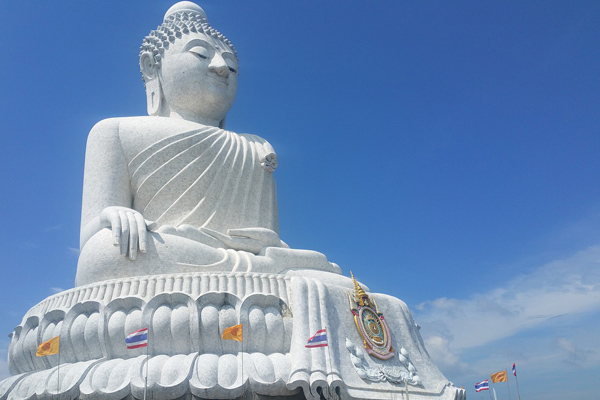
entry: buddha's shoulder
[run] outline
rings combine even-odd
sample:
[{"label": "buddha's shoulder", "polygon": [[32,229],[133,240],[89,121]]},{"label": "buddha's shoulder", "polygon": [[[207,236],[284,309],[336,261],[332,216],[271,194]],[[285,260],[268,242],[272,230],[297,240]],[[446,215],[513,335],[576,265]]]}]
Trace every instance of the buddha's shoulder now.
[{"label": "buddha's shoulder", "polygon": [[203,125],[195,122],[175,118],[152,116],[136,116],[132,117],[125,117],[109,118],[98,122],[90,132],[90,139],[95,137],[101,140],[105,140],[110,137],[118,138],[123,143],[135,142],[140,143],[167,138],[176,135],[199,130],[210,130],[221,131],[223,135],[231,134],[236,135],[251,143],[263,146],[270,147],[267,141],[259,136],[246,133],[240,134],[215,127]]},{"label": "buddha's shoulder", "polygon": [[148,116],[135,116],[131,117],[119,117],[104,119],[97,123],[92,129],[91,133],[100,132],[104,132],[109,133],[114,132],[121,133],[131,131],[136,131],[169,130],[179,131],[184,130],[197,129],[204,126],[197,123],[180,119],[164,117]]}]

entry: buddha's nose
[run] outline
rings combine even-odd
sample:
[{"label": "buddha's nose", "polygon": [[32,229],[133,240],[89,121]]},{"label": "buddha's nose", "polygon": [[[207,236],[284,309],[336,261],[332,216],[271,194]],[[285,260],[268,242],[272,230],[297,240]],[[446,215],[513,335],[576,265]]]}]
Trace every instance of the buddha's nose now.
[{"label": "buddha's nose", "polygon": [[222,56],[217,52],[215,52],[208,67],[210,69],[209,70],[213,71],[219,75],[224,77],[228,77],[229,73],[229,68],[226,62]]}]

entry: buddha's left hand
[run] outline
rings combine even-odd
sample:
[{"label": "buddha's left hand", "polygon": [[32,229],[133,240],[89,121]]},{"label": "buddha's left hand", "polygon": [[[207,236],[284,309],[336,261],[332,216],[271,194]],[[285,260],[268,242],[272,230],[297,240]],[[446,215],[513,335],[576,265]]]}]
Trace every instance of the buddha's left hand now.
[{"label": "buddha's left hand", "polygon": [[99,221],[102,227],[109,228],[112,230],[114,246],[120,247],[120,251],[121,255],[126,256],[132,261],[137,259],[138,250],[142,253],[146,253],[147,231],[156,229],[156,222],[146,221],[138,211],[126,207],[114,206],[104,208],[99,217]]},{"label": "buddha's left hand", "polygon": [[254,254],[258,254],[264,247],[287,247],[280,239],[278,234],[270,229],[262,228],[251,228],[229,229],[228,228],[227,235],[207,228],[201,228],[202,231],[214,237],[219,240],[228,247],[235,250],[240,250],[247,251]]}]

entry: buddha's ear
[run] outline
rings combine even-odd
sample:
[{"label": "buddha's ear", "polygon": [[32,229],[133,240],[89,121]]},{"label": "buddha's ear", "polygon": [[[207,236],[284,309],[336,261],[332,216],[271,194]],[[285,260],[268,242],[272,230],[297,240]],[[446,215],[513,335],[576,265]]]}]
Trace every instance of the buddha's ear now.
[{"label": "buddha's ear", "polygon": [[162,92],[158,73],[159,67],[156,63],[152,53],[150,52],[143,52],[140,56],[140,69],[146,86],[147,104],[147,110],[149,115],[158,115],[161,108],[162,100]]}]

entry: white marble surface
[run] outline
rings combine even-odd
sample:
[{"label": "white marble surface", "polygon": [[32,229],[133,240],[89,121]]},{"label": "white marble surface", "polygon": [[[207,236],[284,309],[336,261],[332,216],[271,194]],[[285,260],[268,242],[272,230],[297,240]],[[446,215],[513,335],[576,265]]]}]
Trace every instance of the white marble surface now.
[{"label": "white marble surface", "polygon": [[[313,268],[316,254],[305,252],[280,252],[277,260],[268,259],[267,249],[288,247],[279,237],[276,189],[273,174],[278,164],[276,152],[267,141],[255,135],[230,132],[223,129],[225,117],[235,98],[238,74],[237,57],[230,42],[208,25],[204,12],[191,3],[185,2],[169,9],[164,24],[145,39],[140,56],[140,66],[146,86],[150,116],[107,119],[97,123],[89,134],[86,152],[81,227],[81,249],[76,284],[81,285],[112,278],[183,271],[245,271],[280,272],[290,269]],[[336,271],[322,256],[316,268]],[[285,264],[284,259],[290,259],[295,264]]]},{"label": "white marble surface", "polygon": [[[143,326],[149,326],[149,384],[152,392],[164,399],[178,398],[189,392],[201,398],[234,398],[247,389],[262,395],[291,396],[300,389],[307,398],[318,398],[318,391],[340,392],[348,399],[389,399],[391,394],[401,395],[405,390],[404,383],[386,379],[364,379],[357,371],[357,365],[348,349],[348,341],[359,347],[362,342],[348,304],[348,291],[352,290],[352,279],[324,272],[317,272],[315,277],[244,273],[195,273],[138,277],[101,282],[77,288],[52,296],[30,310],[13,334],[9,359],[10,371],[17,376],[0,383],[0,398],[8,393],[15,399],[29,399],[35,391],[41,398],[49,398],[56,390],[57,356],[33,357],[38,342],[61,334],[61,393],[74,397],[120,399],[129,393],[139,398],[144,388],[145,349],[126,350],[125,335]],[[391,360],[384,361],[362,354],[361,369],[371,371],[385,369],[392,374],[413,368],[420,379],[409,384],[409,397],[417,399],[461,399],[465,392],[452,386],[434,365],[427,354],[409,310],[401,300],[381,294],[371,294],[386,314],[394,348],[402,350]],[[324,326],[329,332],[329,347],[309,349],[304,347],[308,338]],[[220,339],[223,329],[239,323],[244,325],[244,343]],[[336,280],[337,284],[323,283],[324,274]]]},{"label": "white marble surface", "polygon": [[[465,399],[465,392],[449,383],[431,361],[407,306],[401,300],[381,294],[371,295],[386,315],[393,347],[400,351],[388,361],[374,358],[360,349],[363,342],[349,306],[349,292],[354,288],[352,280],[342,275],[339,267],[317,251],[290,249],[279,237],[276,191],[273,175],[279,162],[269,142],[255,135],[233,133],[224,129],[225,118],[237,91],[238,65],[236,51],[226,38],[207,24],[206,14],[195,3],[180,2],[167,11],[164,24],[145,38],[140,55],[140,66],[146,87],[149,116],[106,119],[98,123],[89,134],[86,156],[81,225],[81,249],[75,288],[52,296],[30,309],[11,336],[8,364],[13,377],[0,382],[0,400],[51,399],[57,394],[70,399],[119,399],[143,396],[147,368],[149,390],[159,399],[197,398],[222,399],[239,397],[248,391],[258,395],[287,397],[301,394],[310,400],[339,393],[344,399],[388,399],[409,393],[411,399]],[[149,327],[148,349],[126,350],[125,341],[127,334],[143,327]],[[38,344],[59,334],[61,338],[60,367],[58,355],[35,357]],[[304,347],[309,337],[324,327],[328,330],[329,346],[311,349]],[[221,340],[223,329],[240,323],[244,328],[244,343]]]}]

